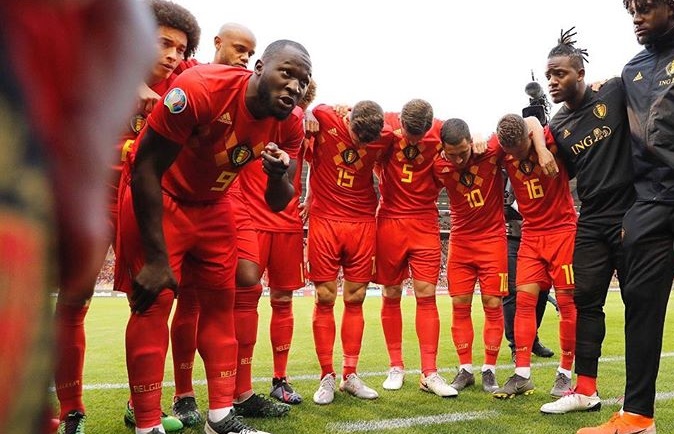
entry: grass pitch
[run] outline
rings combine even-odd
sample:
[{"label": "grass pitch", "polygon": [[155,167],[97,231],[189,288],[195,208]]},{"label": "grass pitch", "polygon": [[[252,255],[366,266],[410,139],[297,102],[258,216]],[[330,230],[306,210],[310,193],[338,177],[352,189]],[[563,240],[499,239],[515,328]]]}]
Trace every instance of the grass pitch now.
[{"label": "grass pitch", "polygon": [[[288,370],[294,387],[304,398],[304,403],[294,407],[288,417],[274,420],[248,419],[248,423],[255,427],[275,434],[364,433],[376,434],[499,433],[575,433],[578,428],[603,422],[619,409],[624,382],[623,306],[618,292],[610,292],[606,306],[607,331],[599,375],[599,390],[604,402],[600,412],[559,415],[543,415],[538,411],[541,405],[552,400],[549,394],[559,358],[558,317],[550,304],[539,333],[543,342],[557,353],[552,359],[533,358],[533,376],[537,389],[533,395],[502,401],[481,392],[479,369],[483,359],[481,339],[483,318],[478,296],[474,299],[473,314],[476,338],[473,352],[478,384],[460,393],[459,397],[446,399],[422,392],[418,389],[419,355],[414,325],[415,297],[403,297],[404,340],[403,345],[407,373],[406,382],[400,391],[387,391],[380,387],[389,364],[379,318],[381,300],[377,297],[367,297],[364,307],[366,326],[358,371],[366,382],[380,393],[379,400],[363,401],[338,392],[333,405],[317,406],[311,400],[318,383],[320,371],[314,351],[311,324],[313,301],[312,297],[298,297],[294,299],[295,331]],[[124,334],[128,313],[128,306],[125,298],[95,298],[86,319],[87,345],[84,384],[88,418],[87,434],[132,433],[123,423],[124,406],[129,396],[124,358]],[[667,322],[657,389],[656,420],[658,432],[674,433],[674,338],[671,325],[674,320],[670,317]],[[260,301],[260,326],[253,368],[256,392],[268,393],[272,375],[272,361],[268,327],[270,315],[269,298]],[[448,295],[437,297],[441,321],[441,331],[438,364],[442,374],[451,382],[458,362],[450,334],[451,303]],[[509,350],[504,339],[496,376],[501,385],[513,371]],[[203,365],[195,363],[195,388],[201,409],[207,408]],[[165,374],[163,409],[170,413],[173,374],[169,351]],[[341,368],[341,348],[339,338],[339,321],[342,305],[339,301],[336,305],[338,333],[335,349],[335,368]],[[184,434],[202,433],[202,429],[185,429]]]}]

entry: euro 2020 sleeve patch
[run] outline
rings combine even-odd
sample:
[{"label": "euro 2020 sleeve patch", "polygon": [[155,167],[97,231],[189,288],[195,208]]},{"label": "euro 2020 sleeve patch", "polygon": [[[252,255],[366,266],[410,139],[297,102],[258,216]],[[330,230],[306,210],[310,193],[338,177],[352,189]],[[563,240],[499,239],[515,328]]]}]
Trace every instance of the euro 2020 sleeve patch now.
[{"label": "euro 2020 sleeve patch", "polygon": [[174,88],[169,91],[164,99],[164,104],[168,109],[170,113],[174,114],[178,114],[184,111],[188,104],[187,97],[184,91],[180,88]]}]

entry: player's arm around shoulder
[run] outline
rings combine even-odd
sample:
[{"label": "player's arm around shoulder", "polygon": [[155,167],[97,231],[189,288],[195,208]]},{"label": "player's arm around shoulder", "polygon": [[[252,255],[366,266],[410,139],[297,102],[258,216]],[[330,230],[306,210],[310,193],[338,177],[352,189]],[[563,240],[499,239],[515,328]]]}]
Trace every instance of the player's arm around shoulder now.
[{"label": "player's arm around shoulder", "polygon": [[545,136],[545,131],[539,120],[533,116],[525,117],[524,119],[529,130],[529,134],[536,152],[538,156],[539,164],[542,167],[544,174],[550,177],[554,177],[558,175],[559,171],[555,158],[551,151],[548,149]]}]

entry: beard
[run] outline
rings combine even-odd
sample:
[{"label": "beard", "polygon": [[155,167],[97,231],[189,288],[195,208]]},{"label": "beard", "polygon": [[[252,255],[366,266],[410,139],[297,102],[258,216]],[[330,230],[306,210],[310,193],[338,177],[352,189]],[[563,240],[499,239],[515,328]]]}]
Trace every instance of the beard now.
[{"label": "beard", "polygon": [[285,120],[292,112],[295,106],[295,105],[289,108],[279,105],[277,99],[275,99],[267,80],[260,80],[258,87],[258,97],[261,105],[268,114],[279,120]]}]

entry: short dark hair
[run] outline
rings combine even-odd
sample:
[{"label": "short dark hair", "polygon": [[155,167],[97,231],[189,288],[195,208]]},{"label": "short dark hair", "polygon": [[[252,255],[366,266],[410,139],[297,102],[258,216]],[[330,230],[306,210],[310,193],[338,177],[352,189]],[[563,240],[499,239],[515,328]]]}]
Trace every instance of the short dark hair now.
[{"label": "short dark hair", "polygon": [[520,115],[514,114],[505,114],[498,122],[496,130],[496,133],[501,146],[508,148],[515,146],[520,141],[525,138],[528,132],[528,128],[525,121]]},{"label": "short dark hair", "polygon": [[422,99],[412,99],[403,106],[400,116],[400,119],[403,127],[409,134],[416,135],[424,134],[429,131],[433,123],[433,109],[430,103]]},{"label": "short dark hair", "polygon": [[455,146],[461,143],[465,139],[470,142],[472,139],[468,124],[464,120],[457,118],[449,118],[443,124],[441,130],[441,139],[444,144]]},{"label": "short dark hair", "polygon": [[548,59],[559,56],[569,57],[573,66],[577,70],[584,69],[584,63],[588,61],[588,53],[586,49],[577,48],[575,45],[576,41],[572,38],[578,33],[574,31],[575,27],[571,27],[569,30],[565,31],[562,29],[556,46],[551,49],[548,55]]},{"label": "short dark hair", "polygon": [[280,40],[276,40],[267,46],[262,54],[261,59],[264,61],[277,55],[281,50],[287,46],[291,46],[295,48],[307,56],[310,57],[310,56],[306,48],[301,44],[291,40],[284,39]]},{"label": "short dark hair", "polygon": [[358,136],[359,140],[365,143],[373,142],[379,139],[384,125],[384,112],[380,105],[373,101],[365,100],[357,103],[352,107],[350,118],[350,125],[353,132]]},{"label": "short dark hair", "polygon": [[182,6],[167,0],[149,0],[149,4],[154,14],[156,22],[158,26],[164,26],[176,29],[185,33],[187,37],[187,44],[184,56],[184,60],[193,56],[199,44],[201,29],[196,19],[192,13]]},{"label": "short dark hair", "polygon": [[[654,5],[665,4],[669,6],[673,11],[674,9],[674,0],[652,0],[652,4]],[[636,8],[643,7],[644,7],[648,1],[649,0],[634,0]],[[625,9],[629,9],[629,7],[632,2],[632,0],[623,0],[623,4],[625,8]]]}]

